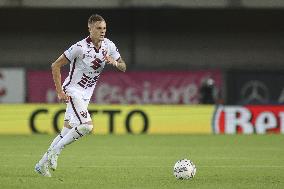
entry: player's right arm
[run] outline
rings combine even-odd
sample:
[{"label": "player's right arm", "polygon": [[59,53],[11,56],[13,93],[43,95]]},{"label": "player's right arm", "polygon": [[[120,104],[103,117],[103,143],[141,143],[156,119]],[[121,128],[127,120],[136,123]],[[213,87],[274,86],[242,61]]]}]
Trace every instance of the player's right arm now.
[{"label": "player's right arm", "polygon": [[61,78],[61,67],[69,63],[69,61],[63,54],[51,65],[53,78],[56,89],[57,94],[60,101],[68,102],[70,98],[62,89]]}]

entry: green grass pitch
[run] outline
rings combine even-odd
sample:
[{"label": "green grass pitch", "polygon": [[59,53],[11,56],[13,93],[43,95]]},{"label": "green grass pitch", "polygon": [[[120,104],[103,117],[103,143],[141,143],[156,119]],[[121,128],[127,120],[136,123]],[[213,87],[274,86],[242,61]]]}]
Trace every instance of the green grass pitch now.
[{"label": "green grass pitch", "polygon": [[[205,189],[209,188],[218,189],[244,188],[253,189],[284,188],[284,135],[279,135],[210,135],[112,135],[100,136],[92,135],[81,139],[66,147],[59,158],[57,171],[53,172],[51,178],[42,177],[34,172],[34,166],[46,149],[54,136],[47,135],[13,136],[0,135],[0,189],[19,188],[33,189],[56,188],[80,188],[119,189],[150,188],[154,189],[169,188],[196,188]],[[173,175],[173,166],[176,161],[183,158],[189,158],[197,165],[197,174],[193,180],[177,180]]]}]

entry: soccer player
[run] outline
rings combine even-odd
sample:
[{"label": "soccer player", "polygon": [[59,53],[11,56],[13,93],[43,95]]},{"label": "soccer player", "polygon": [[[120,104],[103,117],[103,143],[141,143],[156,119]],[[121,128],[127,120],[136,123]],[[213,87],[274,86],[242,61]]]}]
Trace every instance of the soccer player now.
[{"label": "soccer player", "polygon": [[[35,165],[35,171],[44,176],[51,177],[49,169],[55,170],[57,167],[57,159],[63,148],[67,145],[86,135],[92,131],[93,127],[91,118],[87,108],[100,74],[105,66],[105,64],[109,64],[124,72],[126,71],[126,65],[114,43],[105,37],[106,31],[106,22],[102,16],[96,14],[89,17],[88,24],[89,36],[73,45],[60,56],[52,65],[52,73],[59,101],[64,101],[67,105],[64,120],[64,126],[60,133],[53,141],[47,151],[39,162]],[[62,86],[61,83],[61,67],[68,63],[70,63],[70,71]]]}]

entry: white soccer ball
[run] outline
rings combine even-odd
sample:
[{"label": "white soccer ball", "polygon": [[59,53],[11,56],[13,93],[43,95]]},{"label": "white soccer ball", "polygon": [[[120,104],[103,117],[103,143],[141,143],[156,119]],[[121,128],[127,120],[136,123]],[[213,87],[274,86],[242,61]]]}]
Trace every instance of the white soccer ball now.
[{"label": "white soccer ball", "polygon": [[174,176],[178,179],[182,179],[180,180],[187,179],[191,179],[195,176],[196,172],[196,167],[192,161],[187,159],[182,159],[177,161],[174,166]]}]

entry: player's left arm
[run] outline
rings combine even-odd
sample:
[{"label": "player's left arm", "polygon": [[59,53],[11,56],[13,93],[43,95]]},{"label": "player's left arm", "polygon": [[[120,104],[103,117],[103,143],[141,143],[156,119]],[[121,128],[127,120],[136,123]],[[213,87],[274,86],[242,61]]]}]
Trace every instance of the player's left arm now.
[{"label": "player's left arm", "polygon": [[125,72],[126,70],[126,64],[124,60],[120,57],[117,61],[116,67],[121,71]]},{"label": "player's left arm", "polygon": [[105,59],[106,57],[106,63],[113,65],[115,67],[121,71],[124,72],[126,71],[126,64],[124,60],[122,58],[119,52],[117,47],[116,46],[112,41],[108,40],[107,40],[109,45],[108,54],[107,52]]},{"label": "player's left arm", "polygon": [[121,71],[125,72],[126,70],[126,64],[124,60],[120,57],[118,60],[114,60],[111,56],[106,56],[106,61],[107,63],[112,65],[114,66]]}]

